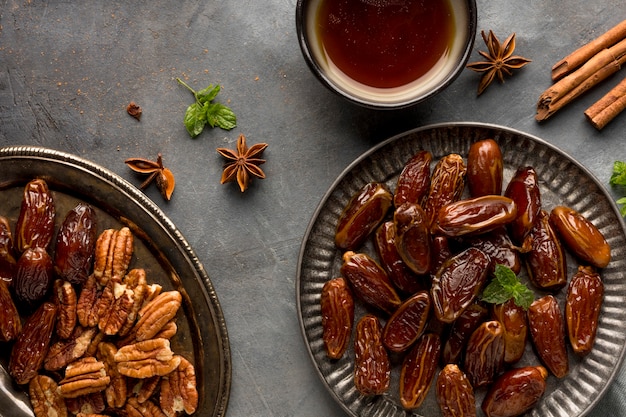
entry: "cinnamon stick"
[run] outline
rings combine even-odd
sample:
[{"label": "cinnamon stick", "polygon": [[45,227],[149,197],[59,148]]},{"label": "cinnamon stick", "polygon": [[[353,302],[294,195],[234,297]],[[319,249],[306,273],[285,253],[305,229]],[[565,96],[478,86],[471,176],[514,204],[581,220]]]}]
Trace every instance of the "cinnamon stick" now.
[{"label": "cinnamon stick", "polygon": [[626,108],[626,78],[616,86],[603,97],[586,110],[584,113],[589,122],[598,130],[602,129],[621,112]]},{"label": "cinnamon stick", "polygon": [[603,49],[609,48],[618,42],[626,38],[626,20],[624,20],[600,36],[579,48],[555,64],[552,68],[552,80],[556,81],[573,71]]},{"label": "cinnamon stick", "polygon": [[587,91],[620,69],[622,65],[626,63],[626,38],[610,48],[601,51],[594,56],[578,69],[560,80],[554,84],[542,93],[537,104],[537,113],[535,117],[536,121],[543,121],[547,119],[574,99],[583,93]]}]

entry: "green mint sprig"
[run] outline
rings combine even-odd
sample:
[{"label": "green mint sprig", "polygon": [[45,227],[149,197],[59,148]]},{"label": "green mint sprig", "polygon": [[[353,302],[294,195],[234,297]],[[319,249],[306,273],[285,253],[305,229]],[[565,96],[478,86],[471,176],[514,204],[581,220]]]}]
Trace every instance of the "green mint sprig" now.
[{"label": "green mint sprig", "polygon": [[483,301],[495,304],[502,304],[513,297],[515,304],[527,310],[534,300],[534,294],[525,284],[521,283],[513,271],[509,268],[500,264],[496,264],[495,271],[495,277],[485,288],[481,297]]},{"label": "green mint sprig", "polygon": [[213,103],[213,101],[222,88],[218,85],[211,84],[203,90],[196,91],[179,78],[175,78],[178,82],[192,92],[196,101],[189,105],[185,113],[184,124],[188,132],[192,138],[197,137],[203,130],[207,124],[211,127],[219,127],[225,130],[230,130],[236,127],[236,116],[230,108],[220,103]]},{"label": "green mint sprig", "polygon": [[[626,187],[626,162],[620,161],[614,161],[613,171],[609,181],[610,185]],[[623,217],[626,217],[626,197],[622,197],[616,200],[617,205],[621,205],[620,212]]]}]

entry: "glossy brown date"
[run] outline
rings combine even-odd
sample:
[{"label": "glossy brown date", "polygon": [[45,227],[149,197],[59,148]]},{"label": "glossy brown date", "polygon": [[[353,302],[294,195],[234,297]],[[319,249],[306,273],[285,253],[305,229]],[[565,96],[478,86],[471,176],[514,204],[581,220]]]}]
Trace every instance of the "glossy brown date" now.
[{"label": "glossy brown date", "polygon": [[448,364],[452,363],[457,364],[461,362],[463,353],[467,345],[469,338],[476,328],[486,320],[489,314],[487,308],[481,305],[476,303],[469,306],[453,323],[450,329],[448,337],[443,347],[442,356],[442,364]]},{"label": "glossy brown date", "polygon": [[518,245],[523,246],[524,242],[537,220],[541,209],[541,197],[536,170],[531,167],[519,167],[508,184],[504,194],[507,197],[512,199],[517,204],[517,215],[514,221],[509,224],[509,228],[512,240]]},{"label": "glossy brown date", "polygon": [[425,197],[429,193],[430,177],[430,166],[432,159],[432,154],[428,151],[423,150],[418,152],[410,158],[404,166],[398,178],[394,192],[394,206],[399,207],[404,203],[408,202],[412,203],[421,204]]},{"label": "glossy brown date", "polygon": [[48,295],[54,281],[53,262],[51,258],[44,248],[37,247],[29,248],[18,259],[15,279],[13,281],[13,290],[19,307],[34,308]]},{"label": "glossy brown date", "polygon": [[591,267],[583,267],[581,266],[570,282],[566,299],[565,312],[565,316],[569,341],[574,352],[580,355],[587,355],[592,349],[595,341],[599,318],[604,295],[604,286],[599,274]]},{"label": "glossy brown date", "polygon": [[511,299],[501,304],[493,304],[491,308],[491,317],[501,323],[503,327],[503,334],[505,350],[504,355],[504,363],[511,364],[518,362],[524,354],[528,333],[528,328],[526,311],[515,303],[513,299]]},{"label": "glossy brown date", "polygon": [[460,199],[464,189],[466,173],[467,169],[461,156],[457,154],[449,154],[440,159],[433,170],[431,177],[431,181],[428,196],[424,203],[425,212],[428,220],[428,224],[432,226],[436,220],[439,210],[444,206],[452,202]]},{"label": "glossy brown date", "polygon": [[82,285],[86,280],[90,272],[94,255],[95,244],[97,236],[97,222],[95,210],[87,204],[81,202],[67,214],[57,234],[55,249],[55,254],[54,265],[57,275],[75,285]]},{"label": "glossy brown date", "polygon": [[364,302],[369,305],[385,312],[391,314],[399,307],[402,301],[397,293],[383,268],[372,258],[364,253],[357,253],[349,251],[343,254],[343,263],[340,269],[341,275],[348,280],[357,296]]},{"label": "glossy brown date", "polygon": [[420,407],[427,395],[435,375],[437,369],[441,346],[440,338],[437,334],[431,333],[426,333],[420,337],[416,344],[409,352],[403,362],[400,375],[400,402],[405,409],[411,410]]},{"label": "glossy brown date", "polygon": [[431,244],[431,265],[430,274],[435,275],[441,267],[452,255],[452,251],[450,245],[449,240],[446,236],[438,235],[432,237]]},{"label": "glossy brown date", "polygon": [[541,289],[555,291],[565,286],[567,282],[567,263],[565,253],[558,237],[549,222],[549,216],[546,211],[542,210],[536,223],[529,235],[531,242],[531,250],[525,254],[525,258],[529,277],[533,284]]},{"label": "glossy brown date", "polygon": [[349,344],[354,320],[354,302],[351,291],[346,281],[340,277],[328,281],[324,284],[321,295],[321,304],[323,335],[323,340],[327,355],[330,359],[338,359],[342,357],[346,350]]},{"label": "glossy brown date", "polygon": [[389,190],[381,183],[372,182],[367,184],[360,189],[350,200],[339,217],[335,237],[335,243],[338,248],[346,250],[354,250],[361,246],[367,238],[378,226],[384,218],[388,210],[392,206],[393,197]]},{"label": "glossy brown date", "polygon": [[503,163],[502,154],[499,145],[492,139],[485,139],[473,143],[470,147],[467,159],[467,182],[471,197],[477,197],[487,195],[499,195],[502,193],[503,175]]},{"label": "glossy brown date", "polygon": [[22,252],[29,248],[39,247],[47,249],[52,239],[54,231],[55,208],[53,198],[46,182],[41,179],[36,179],[31,181],[25,186],[20,211],[16,225],[15,242],[18,252]]},{"label": "glossy brown date", "polygon": [[425,213],[419,205],[411,203],[405,203],[395,210],[393,219],[396,236],[395,243],[398,253],[406,265],[416,274],[425,274],[429,272],[431,260],[430,241],[431,240],[430,229]]},{"label": "glossy brown date", "polygon": [[514,201],[509,198],[502,196],[488,195],[466,200],[460,200],[449,204],[441,208],[438,213],[436,223],[436,230],[445,235],[451,237],[457,237],[468,235],[486,233],[501,227],[511,222],[517,216],[517,207]]},{"label": "glossy brown date", "polygon": [[487,417],[513,417],[520,416],[534,407],[545,392],[547,373],[546,369],[540,366],[534,367],[526,367],[509,370],[499,377],[490,388],[483,401],[481,407]]},{"label": "glossy brown date", "polygon": [[53,332],[57,309],[53,303],[48,302],[44,302],[25,322],[22,329],[12,349],[9,364],[9,373],[19,385],[26,384],[36,375],[42,364],[48,351]]},{"label": "glossy brown date", "polygon": [[425,283],[423,278],[415,274],[405,263],[402,259],[396,247],[396,240],[395,227],[393,221],[385,221],[376,231],[374,237],[374,244],[381,263],[395,287],[405,294],[412,294],[425,288]]},{"label": "glossy brown date", "polygon": [[537,353],[544,364],[557,378],[562,378],[569,373],[569,362],[565,342],[565,327],[563,317],[557,301],[552,295],[547,295],[533,302],[527,312],[528,316],[528,321],[531,337]]},{"label": "glossy brown date", "polygon": [[478,248],[487,254],[492,259],[492,265],[495,270],[495,264],[500,264],[508,267],[517,275],[521,271],[522,261],[519,250],[510,239],[505,227],[500,227],[488,233],[474,236],[469,236],[463,239],[469,245]]},{"label": "glossy brown date", "polygon": [[0,315],[0,342],[6,342],[14,340],[21,331],[22,325],[19,313],[13,301],[7,282],[0,280],[0,312],[2,312]]},{"label": "glossy brown date", "polygon": [[5,216],[0,216],[0,279],[10,284],[14,277],[16,269],[16,262],[13,245],[13,240],[10,225],[8,220]]},{"label": "glossy brown date", "polygon": [[477,388],[489,385],[493,382],[496,376],[503,369],[504,351],[504,333],[503,326],[497,321],[493,320],[482,323],[471,335],[467,345],[464,361],[464,368],[473,387]]},{"label": "glossy brown date", "polygon": [[463,371],[455,364],[447,364],[440,372],[436,381],[436,397],[439,408],[443,417],[476,417],[476,402],[473,388],[469,380]]},{"label": "glossy brown date", "polygon": [[581,262],[600,268],[606,267],[610,261],[611,257],[611,250],[610,246],[601,232],[589,220],[576,210],[563,206],[557,206],[552,209],[549,219],[551,224],[554,228],[566,247],[570,250],[578,257]]},{"label": "glossy brown date", "polygon": [[365,314],[357,323],[355,331],[354,350],[355,354],[354,375],[354,382],[355,386],[360,393],[367,396],[380,395],[386,392],[389,388],[391,371],[391,366],[388,354],[382,343],[381,334],[382,330],[378,318],[371,314]]},{"label": "glossy brown date", "polygon": [[386,348],[392,352],[398,353],[407,350],[422,334],[426,326],[429,315],[431,305],[429,292],[425,291],[419,291],[402,303],[402,304],[387,321],[383,329],[382,340]]},{"label": "glossy brown date", "polygon": [[485,253],[475,248],[469,248],[448,259],[433,278],[431,290],[432,301],[437,319],[445,323],[450,323],[457,319],[462,313],[474,300],[482,289],[490,268],[490,259]]}]

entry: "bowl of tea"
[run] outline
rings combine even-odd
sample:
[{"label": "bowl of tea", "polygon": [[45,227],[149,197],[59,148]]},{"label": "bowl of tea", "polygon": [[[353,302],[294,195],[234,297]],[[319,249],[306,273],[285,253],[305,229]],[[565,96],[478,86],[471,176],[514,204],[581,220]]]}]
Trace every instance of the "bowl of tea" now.
[{"label": "bowl of tea", "polygon": [[296,10],[296,27],[301,50],[310,69],[327,88],[353,102],[367,107],[392,109],[410,106],[425,100],[446,88],[463,70],[471,53],[476,33],[477,10],[475,0],[298,0]]}]

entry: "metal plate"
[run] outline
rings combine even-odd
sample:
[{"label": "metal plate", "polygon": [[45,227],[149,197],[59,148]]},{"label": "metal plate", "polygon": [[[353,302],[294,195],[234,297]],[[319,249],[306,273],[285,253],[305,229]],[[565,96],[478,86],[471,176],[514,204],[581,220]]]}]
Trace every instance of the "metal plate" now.
[{"label": "metal plate", "polygon": [[[527,416],[579,417],[585,415],[597,402],[615,376],[623,359],[626,342],[626,283],[624,279],[626,268],[626,227],[612,198],[592,174],[572,158],[541,139],[513,130],[493,125],[466,123],[455,123],[423,127],[397,136],[381,143],[357,159],[342,173],[324,196],[310,223],[301,248],[296,287],[299,318],[306,346],[319,375],[334,399],[352,416],[431,416],[440,414],[432,386],[423,405],[413,412],[405,411],[400,404],[398,392],[398,377],[401,358],[392,357],[393,372],[390,389],[385,395],[369,398],[360,395],[353,385],[353,350],[351,346],[341,360],[331,361],[326,356],[322,340],[320,297],[322,286],[328,280],[340,275],[341,253],[334,245],[334,235],[338,217],[350,198],[368,181],[384,182],[393,190],[399,173],[407,160],[419,150],[429,150],[433,155],[433,164],[441,157],[449,153],[458,153],[466,157],[471,142],[487,138],[494,138],[502,149],[505,167],[504,187],[519,166],[533,166],[539,175],[543,209],[549,210],[557,204],[569,206],[579,211],[598,227],[612,247],[612,261],[601,273],[605,287],[605,295],[595,347],[585,358],[576,357],[569,348],[570,373],[561,380],[549,375],[546,392],[536,407]],[[525,354],[518,366],[540,364],[528,341]],[[576,260],[568,253],[568,274],[570,278],[578,267]],[[486,391],[476,390],[477,415],[484,415],[479,407]],[[357,300],[355,322],[366,311]],[[556,297],[563,308],[565,291],[561,290]],[[362,250],[375,254],[369,241]],[[526,280],[525,272],[521,272],[520,279]],[[535,290],[537,296],[544,295]]]},{"label": "metal plate", "polygon": [[[229,397],[232,372],[229,340],[221,307],[208,275],[184,237],[158,207],[135,187],[110,171],[73,155],[38,147],[11,147],[0,149],[0,215],[7,216],[13,228],[20,208],[24,185],[34,178],[45,178],[55,200],[57,229],[67,213],[81,200],[96,208],[99,232],[107,228],[130,227],[135,237],[134,255],[130,267],[145,268],[148,283],[160,283],[165,290],[178,289],[183,296],[183,306],[177,317],[178,333],[172,340],[172,350],[190,360],[195,365],[199,400],[197,415],[218,417],[225,415]],[[6,372],[10,347],[5,345],[0,351],[0,416],[12,417],[33,416],[27,397],[22,389],[14,384]]]}]

